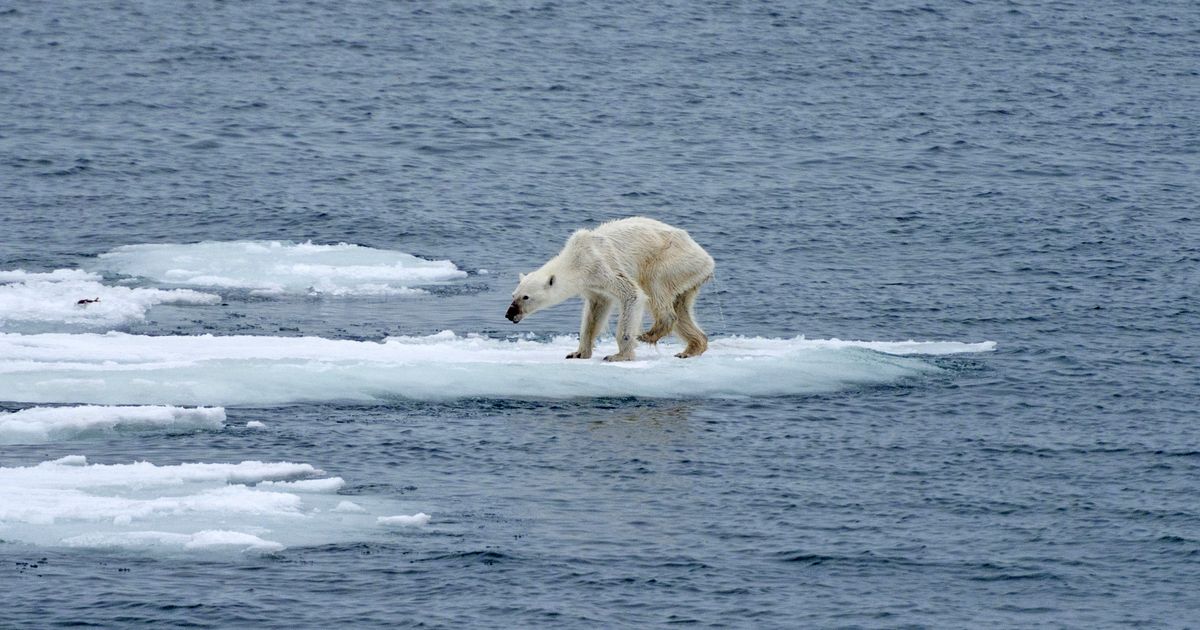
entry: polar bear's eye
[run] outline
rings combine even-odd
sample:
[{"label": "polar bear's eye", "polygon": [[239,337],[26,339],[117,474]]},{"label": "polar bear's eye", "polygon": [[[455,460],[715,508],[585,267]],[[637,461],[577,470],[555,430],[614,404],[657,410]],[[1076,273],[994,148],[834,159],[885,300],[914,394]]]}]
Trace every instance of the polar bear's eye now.
[{"label": "polar bear's eye", "polygon": [[526,295],[522,297],[522,300],[528,300],[530,299],[528,295]]}]

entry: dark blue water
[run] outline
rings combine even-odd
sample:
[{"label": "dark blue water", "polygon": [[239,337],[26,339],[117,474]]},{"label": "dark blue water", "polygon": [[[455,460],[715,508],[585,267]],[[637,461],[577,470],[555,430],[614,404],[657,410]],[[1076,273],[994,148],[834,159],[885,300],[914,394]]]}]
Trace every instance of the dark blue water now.
[{"label": "dark blue water", "polygon": [[[823,338],[997,340],[996,353],[940,360],[947,377],[821,396],[744,400],[469,401],[228,409],[231,422],[262,420],[277,431],[115,437],[0,449],[0,466],[23,465],[83,452],[94,462],[308,461],[347,479],[349,493],[370,491],[436,506],[436,528],[383,543],[288,549],[267,557],[227,560],[0,545],[1,625],[194,625],[207,627],[386,626],[390,625],[608,627],[678,623],[754,627],[1187,627],[1200,623],[1200,433],[1196,409],[1200,401],[1200,122],[1200,9],[1192,2],[597,3],[0,2],[0,269],[60,270],[124,244],[265,238],[360,243],[493,271],[420,299],[233,300],[227,309],[161,308],[130,332],[297,334],[369,339],[450,329],[496,335],[513,331],[502,317],[516,273],[539,266],[577,226],[643,213],[686,228],[717,259],[718,275],[697,306],[709,333]],[[520,325],[538,333],[573,333],[578,309],[565,305]]]}]

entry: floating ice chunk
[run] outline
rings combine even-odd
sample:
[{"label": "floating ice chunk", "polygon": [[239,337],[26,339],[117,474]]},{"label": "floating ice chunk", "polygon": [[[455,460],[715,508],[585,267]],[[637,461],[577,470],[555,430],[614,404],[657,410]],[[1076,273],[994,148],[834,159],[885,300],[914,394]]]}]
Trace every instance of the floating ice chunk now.
[{"label": "floating ice chunk", "polygon": [[[82,456],[69,457],[28,467],[0,468],[0,523],[18,522],[48,524],[61,520],[110,521],[120,516],[127,516],[134,520],[158,516],[191,512],[296,514],[301,500],[294,495],[255,489],[242,484],[291,479],[321,474],[309,464],[246,462],[238,464],[182,464],[174,466],[156,466],[148,462],[125,464],[88,464]],[[183,489],[191,487],[193,492],[174,492],[160,496],[140,496],[136,493],[107,494],[104,489],[121,488],[145,491],[155,488]]]},{"label": "floating ice chunk", "polygon": [[[931,356],[994,351],[996,344],[993,340],[975,343],[968,343],[948,341],[845,341],[835,338],[825,340],[806,340],[813,347],[838,349],[845,348],[863,348],[893,355],[926,355]],[[754,340],[745,339],[747,347],[754,345]]]},{"label": "floating ice chunk", "polygon": [[220,430],[226,418],[225,410],[219,407],[184,408],[172,406],[73,406],[69,407],[35,407],[11,413],[0,412],[0,444],[40,443],[70,439],[93,434],[116,431],[163,431],[169,433],[180,433],[198,430]]},{"label": "floating ice chunk", "polygon": [[260,429],[265,428],[266,425],[263,422],[255,420],[251,420],[253,421],[249,421],[245,424],[246,428],[256,429]]},{"label": "floating ice chunk", "polygon": [[246,550],[265,551],[278,551],[284,549],[284,545],[277,542],[264,540],[254,535],[240,532],[224,530],[204,530],[191,535],[190,540],[183,546],[187,549],[197,549],[215,547],[238,547]]},{"label": "floating ice chunk", "polygon": [[412,526],[423,526],[430,522],[431,517],[427,514],[423,513],[419,513],[414,515],[399,515],[378,517],[377,521],[380,525],[387,526],[405,527]]},{"label": "floating ice chunk", "polygon": [[260,483],[255,487],[277,490],[307,493],[335,493],[345,486],[345,481],[340,476],[322,479],[312,479],[293,481],[267,481]]},{"label": "floating ice chunk", "polygon": [[224,549],[247,553],[268,553],[282,550],[286,547],[278,542],[266,540],[249,533],[224,530],[206,530],[190,534],[156,531],[110,532],[85,534],[64,538],[60,544],[70,547],[139,549],[148,550],[158,548],[193,550],[219,550]]},{"label": "floating ice chunk", "polygon": [[168,290],[104,285],[97,275],[79,270],[58,270],[47,273],[30,273],[19,270],[0,272],[0,329],[19,330],[45,329],[49,324],[63,324],[85,329],[113,327],[143,320],[151,307],[161,304],[218,304],[221,300],[220,296],[187,289]]},{"label": "floating ice chunk", "polygon": [[0,400],[28,402],[82,402],[116,404],[277,404],[318,401],[373,401],[398,398],[440,400],[470,397],[552,399],[580,397],[631,396],[658,398],[696,398],[803,395],[890,384],[941,371],[919,356],[992,351],[994,342],[868,342],[730,337],[711,339],[709,352],[699,358],[683,360],[672,357],[679,348],[669,341],[640,349],[637,362],[603,364],[604,343],[593,360],[564,360],[577,345],[575,338],[561,336],[545,343],[529,339],[499,340],[473,336],[459,337],[448,331],[431,336],[390,338],[381,343],[305,337],[231,336],[141,336],[118,333],[21,335],[0,333]]},{"label": "floating ice chunk", "polygon": [[0,540],[50,546],[118,547],[184,552],[207,551],[268,552],[296,546],[379,539],[382,535],[375,514],[393,514],[404,506],[384,498],[361,494],[353,504],[334,493],[346,483],[339,477],[318,477],[325,474],[308,464],[246,461],[237,464],[193,463],[159,466],[146,462],[123,464],[89,464],[85,457],[76,455],[25,467],[0,468]]},{"label": "floating ice chunk", "polygon": [[412,286],[441,283],[465,277],[465,273],[448,260],[426,260],[402,252],[376,249],[350,244],[323,245],[274,241],[233,241],[187,244],[153,244],[124,246],[101,255],[96,263],[98,269],[145,278],[168,285],[243,289],[265,294],[402,295],[424,292]]},{"label": "floating ice chunk", "polygon": [[50,272],[29,272],[19,269],[7,271],[0,269],[0,283],[29,282],[97,281],[102,280],[98,274],[78,269],[61,269]]}]

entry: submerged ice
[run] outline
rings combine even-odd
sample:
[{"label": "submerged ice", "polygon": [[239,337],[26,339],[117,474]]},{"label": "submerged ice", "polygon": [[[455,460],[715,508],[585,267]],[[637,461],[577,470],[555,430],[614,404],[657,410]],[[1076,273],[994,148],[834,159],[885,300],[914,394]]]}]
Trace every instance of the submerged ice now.
[{"label": "submerged ice", "polygon": [[148,279],[165,285],[240,289],[263,293],[350,295],[390,295],[421,292],[411,287],[440,283],[462,278],[467,275],[448,260],[426,260],[406,253],[343,243],[331,245],[274,241],[231,241],[188,244],[148,244],[124,246],[99,256],[94,266],[103,271]]},{"label": "submerged ice", "polygon": [[925,342],[856,342],[835,340],[775,339],[733,337],[712,339],[709,352],[697,359],[679,360],[671,344],[643,348],[635,362],[607,364],[598,360],[565,360],[577,342],[568,336],[546,341],[526,339],[500,340],[445,332],[427,337],[394,337],[378,343],[309,337],[221,336],[143,336],[124,334],[0,334],[0,400],[30,403],[217,405],[277,404],[318,401],[373,401],[400,398],[431,400],[463,398],[551,398],[622,396],[685,398],[803,395],[894,383],[940,370],[920,356],[989,351],[995,343]]},{"label": "submerged ice", "polygon": [[381,497],[357,496],[354,510],[344,508],[347,502],[336,494],[345,482],[307,464],[286,462],[192,463],[159,466],[151,463],[92,464],[83,456],[75,455],[30,466],[0,468],[0,540],[48,546],[116,547],[191,552],[206,550],[245,552],[271,552],[290,547],[387,538],[391,526],[405,521],[417,527],[430,521],[422,511],[412,515],[398,514],[399,504]]}]

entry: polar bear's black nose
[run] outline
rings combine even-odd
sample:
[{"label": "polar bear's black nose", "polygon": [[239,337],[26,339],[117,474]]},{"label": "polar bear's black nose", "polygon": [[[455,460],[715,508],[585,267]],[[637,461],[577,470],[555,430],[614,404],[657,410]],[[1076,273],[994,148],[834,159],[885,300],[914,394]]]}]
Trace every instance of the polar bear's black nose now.
[{"label": "polar bear's black nose", "polygon": [[518,304],[514,301],[509,307],[506,312],[505,317],[514,323],[517,323],[519,320],[519,308]]}]

